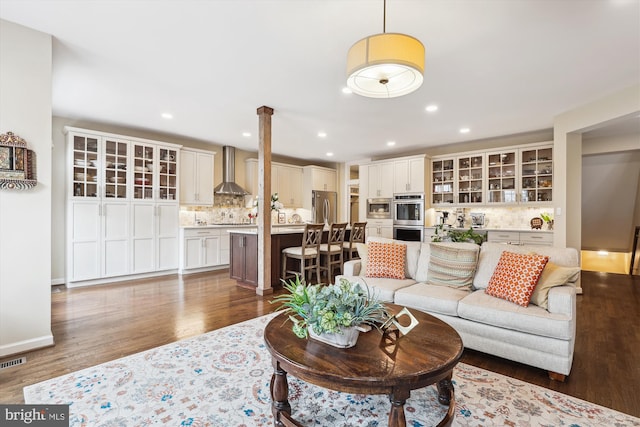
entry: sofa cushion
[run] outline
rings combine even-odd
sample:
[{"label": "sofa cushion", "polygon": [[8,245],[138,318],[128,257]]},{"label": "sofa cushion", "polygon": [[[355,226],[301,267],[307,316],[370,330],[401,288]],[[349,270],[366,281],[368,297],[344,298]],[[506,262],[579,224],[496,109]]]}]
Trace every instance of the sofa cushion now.
[{"label": "sofa cushion", "polygon": [[368,246],[368,259],[365,277],[405,279],[406,250],[406,244],[388,243],[370,242]]},{"label": "sofa cushion", "polygon": [[[420,254],[422,243],[418,242],[401,241],[392,239],[374,236],[372,236],[367,238],[367,243],[371,242],[392,243],[398,243],[405,244],[407,247],[406,255],[405,276],[407,278],[416,279],[416,273],[418,261]],[[367,257],[367,244],[357,244],[358,253],[362,260],[361,253],[364,253],[365,257]],[[366,264],[367,260],[363,258],[362,270],[363,274],[366,270]]]},{"label": "sofa cushion", "polygon": [[546,309],[548,306],[548,295],[551,288],[564,285],[570,282],[574,282],[580,273],[580,267],[563,267],[548,261],[540,277],[531,297],[531,303]]},{"label": "sofa cushion", "polygon": [[384,302],[393,303],[394,299],[394,295],[396,291],[405,287],[410,286],[416,283],[414,279],[400,279],[378,278],[373,278],[358,276],[336,276],[336,283],[341,279],[345,279],[352,283],[358,283],[365,288],[369,288],[379,300]]},{"label": "sofa cushion", "polygon": [[513,245],[506,245],[502,243],[485,242],[481,247],[478,264],[473,284],[475,289],[485,289],[493,273],[503,251],[507,250],[511,252],[524,254],[535,253],[541,255],[549,256],[549,261],[561,266],[570,267],[575,267],[579,266],[579,260],[578,251],[572,248],[564,248],[524,245],[523,246]]},{"label": "sofa cushion", "polygon": [[467,243],[439,242],[430,244],[430,257],[427,276],[427,284],[459,288],[462,289],[471,290],[475,269],[476,271],[479,249],[479,245]]},{"label": "sofa cushion", "polygon": [[526,308],[486,294],[484,290],[476,290],[458,302],[458,314],[461,318],[507,329],[565,340],[569,340],[574,336],[573,323],[568,315],[551,313],[540,307],[531,305]]},{"label": "sofa cushion", "polygon": [[453,316],[457,316],[458,302],[462,299],[469,295],[470,291],[464,289],[441,286],[436,286],[423,283],[418,283],[413,285],[397,290],[394,299],[394,303],[400,305],[432,313],[438,313]]},{"label": "sofa cushion", "polygon": [[425,242],[421,244],[416,273],[415,279],[419,282],[425,282],[427,281],[429,261],[430,259],[430,251],[431,251],[429,242]]},{"label": "sofa cushion", "polygon": [[507,251],[503,251],[499,261],[486,289],[487,294],[513,302],[524,307],[528,306],[534,289],[543,270],[548,261],[548,257],[534,254],[519,254]]}]

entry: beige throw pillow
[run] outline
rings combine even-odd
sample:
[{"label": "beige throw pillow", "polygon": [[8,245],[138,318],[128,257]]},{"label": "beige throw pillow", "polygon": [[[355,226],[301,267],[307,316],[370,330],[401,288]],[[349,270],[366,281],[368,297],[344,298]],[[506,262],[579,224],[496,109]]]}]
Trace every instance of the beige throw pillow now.
[{"label": "beige throw pillow", "polygon": [[557,286],[561,286],[576,280],[580,273],[580,267],[562,267],[549,261],[542,272],[531,297],[531,303],[546,309],[548,308],[548,295],[551,288]]},{"label": "beige throw pillow", "polygon": [[478,257],[480,246],[469,243],[430,243],[430,255],[427,276],[427,284],[452,287],[460,289],[464,289],[471,290],[475,271],[477,266]]}]

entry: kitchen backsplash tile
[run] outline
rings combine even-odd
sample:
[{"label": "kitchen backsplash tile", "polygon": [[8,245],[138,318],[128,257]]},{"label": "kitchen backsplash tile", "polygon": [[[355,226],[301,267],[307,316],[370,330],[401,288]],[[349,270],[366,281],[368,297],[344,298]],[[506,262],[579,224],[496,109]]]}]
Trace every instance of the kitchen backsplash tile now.
[{"label": "kitchen backsplash tile", "polygon": [[[471,213],[485,213],[485,228],[526,229],[530,229],[530,220],[535,217],[540,217],[540,213],[546,213],[553,217],[553,206],[538,206],[534,207],[482,207],[464,208],[465,220],[465,227],[471,226]],[[459,223],[456,220],[456,209],[431,209],[427,210],[426,220],[426,225],[436,225],[443,210],[449,212],[449,217],[447,223],[455,226]]]}]

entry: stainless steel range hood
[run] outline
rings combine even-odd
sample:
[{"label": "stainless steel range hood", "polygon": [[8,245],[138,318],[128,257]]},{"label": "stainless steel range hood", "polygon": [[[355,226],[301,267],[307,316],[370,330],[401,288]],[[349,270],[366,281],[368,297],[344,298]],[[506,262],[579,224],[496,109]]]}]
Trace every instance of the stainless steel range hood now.
[{"label": "stainless steel range hood", "polygon": [[223,162],[222,166],[223,172],[223,182],[214,188],[214,194],[236,195],[241,196],[250,194],[235,182],[235,148],[230,146],[223,146]]}]

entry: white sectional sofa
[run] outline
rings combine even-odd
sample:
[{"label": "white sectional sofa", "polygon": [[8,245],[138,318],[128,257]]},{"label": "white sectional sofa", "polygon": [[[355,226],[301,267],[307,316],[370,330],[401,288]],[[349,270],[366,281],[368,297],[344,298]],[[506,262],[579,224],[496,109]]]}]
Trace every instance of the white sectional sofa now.
[{"label": "white sectional sofa", "polygon": [[[395,279],[366,277],[359,259],[345,262],[344,274],[337,277],[336,281],[342,278],[372,287],[380,299],[413,309],[424,311],[448,323],[459,333],[466,347],[547,370],[552,379],[563,381],[570,372],[572,364],[576,332],[576,290],[579,286],[579,261],[577,249],[569,248],[506,245],[498,243],[484,243],[480,248],[477,267],[473,276],[473,286],[471,290],[428,284],[430,252],[430,243],[394,241],[407,245],[405,279]],[[547,306],[530,304],[526,307],[486,294],[485,290],[504,250],[515,253],[524,254],[534,253],[549,256],[549,262],[575,272],[566,284],[549,288]],[[371,238],[368,243],[372,241],[395,242],[389,239]]]}]

